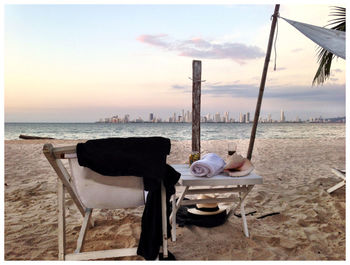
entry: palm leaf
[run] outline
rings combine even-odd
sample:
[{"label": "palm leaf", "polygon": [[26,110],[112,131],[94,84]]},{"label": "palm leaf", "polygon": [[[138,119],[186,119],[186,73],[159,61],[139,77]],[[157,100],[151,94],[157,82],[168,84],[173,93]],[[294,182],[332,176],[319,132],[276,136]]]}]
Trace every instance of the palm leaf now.
[{"label": "palm leaf", "polygon": [[[315,85],[323,84],[330,76],[332,60],[336,57],[335,56],[334,54],[320,47],[319,47],[317,52],[318,54],[318,62],[319,66],[317,70],[312,84]],[[334,17],[333,19],[329,20],[330,23],[326,26],[332,26],[331,29],[343,31],[346,31],[346,8],[340,7],[333,7],[333,11],[329,14]]]}]

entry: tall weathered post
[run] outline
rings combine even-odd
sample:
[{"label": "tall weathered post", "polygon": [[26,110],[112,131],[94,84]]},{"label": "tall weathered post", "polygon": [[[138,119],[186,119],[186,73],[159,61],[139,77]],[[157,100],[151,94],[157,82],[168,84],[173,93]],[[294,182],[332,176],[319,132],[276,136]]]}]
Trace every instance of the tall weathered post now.
[{"label": "tall weathered post", "polygon": [[192,152],[196,152],[200,153],[200,119],[201,97],[201,61],[195,60],[193,60],[192,67],[192,73],[193,71],[192,80]]},{"label": "tall weathered post", "polygon": [[262,100],[264,90],[265,86],[268,67],[270,59],[273,40],[279,9],[280,5],[276,3],[273,17],[268,44],[267,51],[265,59],[263,71],[261,80],[259,93],[256,107],[254,119],[249,145],[247,156],[248,159],[250,160],[252,156],[257,126],[259,118]]}]

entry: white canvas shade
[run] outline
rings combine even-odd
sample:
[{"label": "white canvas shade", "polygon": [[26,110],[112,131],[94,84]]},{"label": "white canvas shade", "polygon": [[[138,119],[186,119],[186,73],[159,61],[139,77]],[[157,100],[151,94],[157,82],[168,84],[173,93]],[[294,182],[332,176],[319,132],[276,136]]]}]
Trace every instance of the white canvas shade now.
[{"label": "white canvas shade", "polygon": [[307,37],[323,48],[337,56],[346,59],[345,48],[345,32],[337,30],[320,27],[312,25],[291,20],[281,17],[283,19],[293,26],[297,29]]}]

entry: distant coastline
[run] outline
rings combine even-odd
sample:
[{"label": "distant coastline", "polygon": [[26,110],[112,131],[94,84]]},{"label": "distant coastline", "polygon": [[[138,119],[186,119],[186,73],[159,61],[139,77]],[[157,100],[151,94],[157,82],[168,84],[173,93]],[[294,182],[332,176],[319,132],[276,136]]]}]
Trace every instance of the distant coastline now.
[{"label": "distant coastline", "polygon": [[[284,122],[277,121],[267,122],[259,121],[259,123],[268,123],[272,124],[277,123],[324,123],[346,123],[346,117],[338,117],[334,118],[329,118],[320,120],[308,121],[310,120],[304,121],[282,121]],[[133,120],[131,121],[126,121],[128,122],[123,121],[119,122],[99,121],[93,122],[94,123],[192,123],[183,121],[179,122],[159,121],[141,121]],[[244,123],[246,124],[253,123],[253,121],[247,122],[242,122],[236,121],[230,122],[218,121],[220,122],[212,121],[201,121],[201,123],[209,123],[224,124],[231,123],[240,124]]]},{"label": "distant coastline", "polygon": [[[135,137],[161,136],[169,138],[172,140],[191,140],[192,132],[192,128],[191,123],[153,123],[149,122],[137,123],[134,122],[126,123],[30,123],[5,123],[5,140],[19,139],[19,135],[26,135],[40,137],[60,139],[92,139],[114,137]],[[257,130],[257,137],[266,139],[315,138],[345,138],[345,123],[297,123],[285,122],[283,123],[260,123]],[[201,140],[249,139],[253,123],[216,123],[201,123]]]}]

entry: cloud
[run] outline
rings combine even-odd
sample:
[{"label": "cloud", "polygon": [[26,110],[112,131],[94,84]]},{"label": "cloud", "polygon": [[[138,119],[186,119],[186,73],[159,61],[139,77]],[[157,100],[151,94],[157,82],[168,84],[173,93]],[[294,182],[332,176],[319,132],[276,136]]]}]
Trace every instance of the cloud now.
[{"label": "cloud", "polygon": [[[338,73],[342,73],[343,71],[340,69],[333,69],[335,70],[331,70],[330,75],[331,77],[335,77]],[[330,78],[331,81],[336,81],[334,79]]]},{"label": "cloud", "polygon": [[168,46],[167,42],[163,40],[168,36],[165,34],[160,34],[158,35],[140,35],[137,39],[138,41],[150,44],[155,46],[166,47]]},{"label": "cloud", "polygon": [[294,53],[299,52],[304,50],[301,48],[297,48],[290,51]]},{"label": "cloud", "polygon": [[183,90],[184,91],[189,90],[190,87],[185,85],[180,85],[174,84],[176,85],[172,85],[172,88],[178,90]]},{"label": "cloud", "polygon": [[332,70],[332,72],[340,73],[344,72],[340,69],[336,69]]},{"label": "cloud", "polygon": [[288,69],[285,67],[277,67],[276,70],[273,68],[272,67],[270,71],[272,72],[277,71],[282,71]]},{"label": "cloud", "polygon": [[[266,86],[264,92],[264,98],[277,99],[295,101],[307,101],[334,102],[345,103],[345,84],[337,85],[326,85],[320,86]],[[220,96],[224,97],[247,98],[257,98],[259,89],[258,84],[239,84],[235,83],[227,84],[219,84],[203,83],[202,88],[202,94],[218,97]],[[191,87],[189,86],[174,85],[173,88],[180,90],[184,93],[191,93]]]},{"label": "cloud", "polygon": [[249,98],[253,97],[257,97],[258,92],[258,88],[256,85],[250,84],[239,84],[233,83],[235,84],[219,85],[214,85],[208,84],[203,90],[203,94],[206,94],[220,96],[245,97]]},{"label": "cloud", "polygon": [[168,36],[164,34],[158,35],[140,35],[137,40],[144,43],[165,49],[165,50],[177,52],[180,56],[193,57],[207,59],[230,59],[235,61],[240,64],[244,64],[246,60],[250,60],[260,58],[265,56],[265,53],[259,47],[240,43],[224,42],[226,43],[216,43],[212,41],[208,41],[201,38],[194,38],[187,40],[171,40]]},{"label": "cloud", "polygon": [[341,85],[330,85],[316,86],[318,87],[312,86],[293,86],[275,87],[266,90],[265,97],[270,98],[285,99],[293,101],[304,101],[337,102],[345,102],[345,84]]}]

